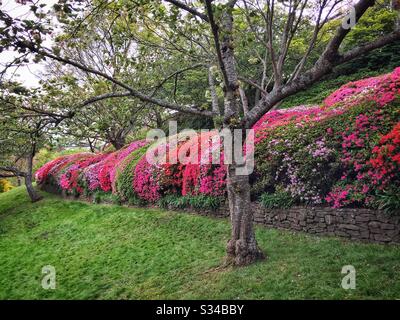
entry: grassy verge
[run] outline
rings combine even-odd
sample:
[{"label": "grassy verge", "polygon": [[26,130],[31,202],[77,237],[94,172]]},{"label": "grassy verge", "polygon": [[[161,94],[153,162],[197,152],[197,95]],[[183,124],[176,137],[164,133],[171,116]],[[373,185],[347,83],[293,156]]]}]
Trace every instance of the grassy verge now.
[{"label": "grassy verge", "polygon": [[[222,261],[230,227],[228,221],[151,209],[134,209],[111,205],[96,205],[82,202],[62,200],[56,196],[45,194],[45,199],[35,204],[30,203],[22,187],[0,195],[0,299],[221,299],[311,299],[400,298],[400,247],[354,243],[333,238],[323,238],[284,231],[257,228],[257,235],[261,247],[269,255],[267,260],[245,268],[216,269]],[[355,290],[345,290],[341,288],[341,270],[343,265],[353,265],[357,272],[357,286]],[[45,264],[56,267],[56,290],[43,290],[40,284],[43,276],[41,272]]]}]

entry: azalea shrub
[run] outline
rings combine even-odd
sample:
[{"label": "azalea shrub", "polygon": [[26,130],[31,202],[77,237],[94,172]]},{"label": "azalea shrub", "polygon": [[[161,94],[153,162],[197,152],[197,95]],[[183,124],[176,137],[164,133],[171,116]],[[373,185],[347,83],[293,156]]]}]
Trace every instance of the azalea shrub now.
[{"label": "azalea shrub", "polygon": [[[163,197],[169,195],[189,196],[204,195],[215,197],[224,197],[226,192],[226,169],[224,164],[223,152],[220,151],[219,160],[216,164],[211,163],[213,150],[219,141],[213,138],[217,135],[216,131],[210,131],[193,135],[186,140],[182,141],[177,140],[177,144],[173,146],[166,143],[160,144],[151,152],[157,157],[165,157],[166,163],[159,164],[144,156],[138,162],[136,166],[133,181],[133,191],[143,200],[149,202],[157,202]],[[169,156],[174,154],[177,159],[186,159],[186,161],[170,161]],[[199,146],[207,146],[203,150]]]},{"label": "azalea shrub", "polygon": [[136,166],[138,162],[144,155],[147,150],[148,146],[146,145],[135,150],[121,161],[116,168],[116,175],[114,187],[115,191],[122,200],[131,204],[141,205],[144,201],[138,197],[134,190],[133,185],[134,175]]},{"label": "azalea shrub", "polygon": [[[61,156],[49,162],[40,168],[35,174],[35,178],[38,184],[44,184],[52,186],[54,190],[60,191],[65,190],[67,184],[71,189],[71,191],[80,190],[82,191],[78,185],[77,181],[78,177],[74,175],[72,177],[69,172],[69,167],[77,164],[78,166],[81,161],[92,157],[93,155],[89,153],[79,153],[75,154]],[[67,180],[71,180],[68,183]]]},{"label": "azalea shrub", "polygon": [[399,151],[390,146],[394,153],[390,157],[373,159],[379,149],[377,146],[399,120],[400,68],[397,68],[390,74],[349,83],[330,95],[322,106],[313,106],[306,108],[306,112],[299,112],[305,107],[300,107],[268,113],[256,124],[259,142],[256,146],[256,171],[253,176],[253,194],[274,194],[278,187],[289,193],[296,202],[317,205],[326,203],[337,208],[345,206],[372,206],[379,195],[395,185],[396,178],[392,171],[395,167],[390,159],[395,158]]},{"label": "azalea shrub", "polygon": [[[377,134],[366,130],[372,126],[374,130],[378,130],[376,125],[390,122],[390,114],[385,114],[380,112],[370,117],[361,114],[357,119],[355,124],[356,130],[351,134],[344,134],[343,152],[344,158],[341,159],[345,169],[340,180],[328,195],[326,200],[335,207],[347,206],[353,204],[362,204],[373,207],[382,205],[382,201],[393,195],[393,198],[398,199],[398,192],[400,185],[400,136],[399,134],[400,124],[396,123],[391,131],[386,134]],[[372,133],[374,137],[369,137]],[[374,141],[378,141],[375,143],[370,143]]]},{"label": "azalea shrub", "polygon": [[84,185],[82,185],[82,180],[78,178],[80,178],[81,170],[92,164],[99,162],[104,157],[101,155],[87,155],[87,157],[84,157],[77,161],[67,168],[60,178],[60,187],[63,189],[73,193],[78,194],[82,193],[84,189]]},{"label": "azalea shrub", "polygon": [[[250,178],[252,199],[259,199],[269,208],[285,207],[296,204],[327,205],[337,208],[345,206],[384,207],[394,208],[395,198],[399,189],[400,171],[399,121],[400,67],[391,73],[348,83],[328,96],[321,105],[303,105],[292,108],[274,110],[265,114],[253,127],[255,134],[255,169]],[[37,183],[52,183],[68,193],[96,195],[96,199],[113,198],[117,202],[128,202],[132,204],[150,203],[179,208],[185,205],[211,207],[225,199],[227,167],[224,163],[223,150],[217,149],[216,131],[192,133],[173,145],[167,140],[151,144],[144,140],[136,141],[120,150],[103,154],[82,153],[60,157],[42,166],[36,173]],[[215,152],[219,153],[219,163],[205,163]],[[164,157],[166,163],[157,163],[152,157]],[[180,160],[176,163],[169,158],[171,151]],[[198,160],[200,164],[183,161],[190,158]]]}]

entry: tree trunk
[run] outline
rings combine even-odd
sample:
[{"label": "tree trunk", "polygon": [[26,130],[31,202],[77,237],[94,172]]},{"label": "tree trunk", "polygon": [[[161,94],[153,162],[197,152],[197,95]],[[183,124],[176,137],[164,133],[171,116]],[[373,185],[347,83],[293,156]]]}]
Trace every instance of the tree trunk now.
[{"label": "tree trunk", "polygon": [[397,17],[395,21],[395,30],[400,30],[400,0],[392,0],[392,9],[395,11],[397,11]]},{"label": "tree trunk", "polygon": [[[232,228],[231,231],[231,238],[227,244],[227,251],[226,264],[238,266],[242,266],[247,265],[264,258],[264,255],[258,246],[255,236],[253,225],[253,215],[250,205],[250,191],[249,176],[237,174],[236,169],[238,165],[234,156],[234,151],[232,147],[232,150],[223,150],[230,153],[232,163],[228,163],[227,184],[228,200],[229,204]],[[216,26],[213,20],[211,1],[207,0],[205,1],[215,41],[215,45],[220,54],[218,58],[221,71],[224,81],[224,127],[230,130],[233,139],[235,129],[242,130],[242,137],[245,129],[241,124],[241,117],[240,113],[243,108],[241,104],[240,89],[236,67],[232,35],[233,33],[233,7],[226,9],[221,16],[221,30]],[[218,36],[219,31],[223,34],[221,44],[219,43]],[[238,147],[244,147],[241,143]],[[231,141],[235,145],[235,141]]]},{"label": "tree trunk", "polygon": [[156,122],[156,128],[162,128],[163,122],[163,120],[161,114],[158,110],[155,110]]},{"label": "tree trunk", "polygon": [[32,184],[32,174],[27,174],[25,177],[25,185],[30,198],[32,202],[36,202],[42,199],[42,198],[37,192],[34,188]]},{"label": "tree trunk", "polygon": [[233,164],[228,166],[227,186],[229,207],[232,227],[231,232],[231,238],[228,242],[227,247],[227,252],[226,263],[230,265],[241,266],[248,265],[258,260],[266,258],[258,246],[255,236],[253,225],[253,213],[251,209],[250,190],[249,178],[248,175],[237,175],[235,171],[237,167]]},{"label": "tree trunk", "polygon": [[114,139],[110,141],[113,146],[116,150],[119,150],[125,146],[125,138],[121,138],[117,139]]},{"label": "tree trunk", "polygon": [[32,184],[32,180],[33,156],[31,155],[29,155],[27,161],[27,171],[25,177],[25,185],[29,196],[32,202],[36,202],[42,199],[42,195],[41,197],[34,188]]},{"label": "tree trunk", "polygon": [[212,106],[212,110],[216,115],[220,115],[219,103],[218,102],[218,97],[215,85],[214,77],[212,69],[212,67],[209,67],[208,74],[209,85],[210,91],[211,100]]},{"label": "tree trunk", "polygon": [[94,153],[95,151],[93,143],[90,138],[86,139],[88,140],[89,147],[91,152]]}]

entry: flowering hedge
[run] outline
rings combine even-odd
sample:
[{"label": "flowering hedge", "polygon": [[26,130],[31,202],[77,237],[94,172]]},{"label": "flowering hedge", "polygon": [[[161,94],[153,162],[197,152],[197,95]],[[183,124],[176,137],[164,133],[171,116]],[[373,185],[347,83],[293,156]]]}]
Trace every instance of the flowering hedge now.
[{"label": "flowering hedge", "polygon": [[[400,126],[399,122],[400,68],[396,68],[392,73],[349,83],[343,86],[326,98],[322,106],[304,106],[268,112],[254,125],[255,135],[255,172],[251,175],[252,197],[258,197],[264,194],[276,195],[267,199],[283,199],[289,195],[292,203],[327,204],[334,207],[351,206],[373,206],[377,197],[388,189],[399,188],[400,140],[399,136]],[[122,201],[137,202],[156,202],[165,198],[206,196],[223,198],[226,194],[226,170],[222,155],[219,164],[188,164],[184,162],[160,164],[154,164],[144,155],[150,146],[143,140],[132,143],[124,149],[106,154],[78,154],[58,158],[46,164],[36,172],[37,183],[55,183],[60,188],[74,194],[105,192],[116,194]],[[158,143],[157,156],[168,155],[171,150],[179,157],[210,157],[214,149],[216,131],[189,136],[174,147],[165,142]],[[199,154],[200,146],[208,144],[208,154]]]},{"label": "flowering hedge", "polygon": [[[396,178],[387,174],[393,166],[390,162],[393,157],[381,159],[384,164],[383,174],[372,167],[379,140],[391,130],[399,122],[400,67],[390,74],[349,83],[339,89],[326,98],[324,105],[307,107],[302,106],[285,110],[277,110],[266,114],[256,125],[256,171],[253,177],[253,194],[259,195],[265,192],[271,194],[284,191],[290,194],[296,202],[314,204],[327,203],[334,207],[354,205],[363,206],[373,206],[375,198],[382,192],[395,184]],[[398,150],[391,147],[395,160]]]}]

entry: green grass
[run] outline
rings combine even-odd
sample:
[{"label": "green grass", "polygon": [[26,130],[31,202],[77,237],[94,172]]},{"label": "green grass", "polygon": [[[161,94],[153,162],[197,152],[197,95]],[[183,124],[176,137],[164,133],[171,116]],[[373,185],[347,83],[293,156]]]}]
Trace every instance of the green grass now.
[{"label": "green grass", "polygon": [[[97,205],[74,201],[67,201],[45,193],[45,199],[32,205],[21,187],[8,192],[0,195],[0,299],[217,299],[311,299],[400,298],[400,247],[355,243],[333,238],[320,238],[308,235],[257,227],[257,236],[260,245],[268,256],[268,260],[243,268],[218,269],[224,255],[224,249],[230,230],[228,221],[187,214],[182,214],[152,209],[138,209],[107,205]],[[341,289],[341,268],[345,265],[354,265],[357,271],[357,287],[354,291]],[[55,290],[43,290],[40,284],[42,278],[41,269],[46,265],[55,266],[57,274],[57,285]]]}]

